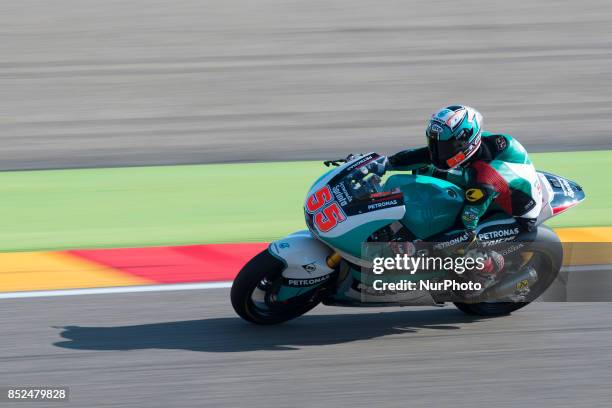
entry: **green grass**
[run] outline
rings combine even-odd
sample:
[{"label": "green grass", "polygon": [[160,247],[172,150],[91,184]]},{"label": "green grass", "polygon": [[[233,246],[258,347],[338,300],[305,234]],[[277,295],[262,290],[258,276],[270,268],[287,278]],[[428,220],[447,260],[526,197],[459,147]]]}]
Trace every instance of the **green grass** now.
[{"label": "green grass", "polygon": [[[0,173],[0,251],[104,247],[118,247],[271,240],[303,227],[302,200],[311,182],[326,169],[319,162],[294,162],[290,163],[268,163],[69,170],[6,172]],[[552,220],[551,226],[581,226],[612,225],[611,205],[612,195],[607,173],[612,166],[612,151],[533,154],[533,160],[538,168],[562,175],[580,183],[586,191],[587,201],[580,206]]]}]

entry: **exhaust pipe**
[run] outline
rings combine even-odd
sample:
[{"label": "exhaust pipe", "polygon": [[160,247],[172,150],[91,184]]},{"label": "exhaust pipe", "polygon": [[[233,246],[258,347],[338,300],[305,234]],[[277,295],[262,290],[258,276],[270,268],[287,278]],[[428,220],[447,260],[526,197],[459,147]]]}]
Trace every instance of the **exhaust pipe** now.
[{"label": "exhaust pipe", "polygon": [[497,284],[493,285],[489,290],[485,291],[481,296],[485,298],[489,301],[499,300],[505,298],[517,295],[526,295],[533,284],[537,282],[538,278],[536,270],[532,267],[528,267],[523,270],[509,276],[504,279]]}]

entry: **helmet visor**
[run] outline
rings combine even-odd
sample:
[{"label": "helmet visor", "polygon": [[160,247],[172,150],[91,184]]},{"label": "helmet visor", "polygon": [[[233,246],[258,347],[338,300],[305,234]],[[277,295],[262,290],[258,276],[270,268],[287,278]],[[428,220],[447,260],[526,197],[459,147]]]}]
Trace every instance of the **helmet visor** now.
[{"label": "helmet visor", "polygon": [[454,138],[450,140],[446,141],[437,140],[433,137],[428,137],[428,146],[431,157],[432,164],[440,169],[450,169],[461,163],[466,158],[462,151],[463,145]]}]

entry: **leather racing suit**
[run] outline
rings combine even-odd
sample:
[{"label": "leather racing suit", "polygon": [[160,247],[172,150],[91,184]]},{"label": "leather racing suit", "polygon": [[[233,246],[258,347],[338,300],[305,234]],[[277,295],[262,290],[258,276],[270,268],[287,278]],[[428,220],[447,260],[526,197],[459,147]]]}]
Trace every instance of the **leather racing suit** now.
[{"label": "leather racing suit", "polygon": [[508,135],[483,132],[481,146],[474,156],[464,165],[449,171],[440,171],[432,165],[427,147],[402,151],[390,157],[387,170],[414,170],[418,173],[444,179],[457,185],[465,191],[464,204],[461,214],[461,221],[466,230],[471,231],[476,229],[482,217],[491,210],[501,211],[515,218],[522,227],[529,230],[533,227],[542,207],[542,195],[541,186],[535,169],[524,147],[515,139]]}]

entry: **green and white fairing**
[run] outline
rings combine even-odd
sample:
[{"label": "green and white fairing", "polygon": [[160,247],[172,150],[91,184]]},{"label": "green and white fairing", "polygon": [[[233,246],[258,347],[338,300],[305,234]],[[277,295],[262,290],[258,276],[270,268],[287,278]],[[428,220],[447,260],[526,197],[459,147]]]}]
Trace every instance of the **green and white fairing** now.
[{"label": "green and white fairing", "polygon": [[304,205],[305,217],[309,230],[297,232],[270,244],[269,251],[287,266],[282,273],[285,283],[279,294],[280,299],[298,296],[324,283],[334,271],[326,264],[326,258],[335,251],[347,259],[360,264],[362,244],[375,232],[385,226],[399,221],[419,239],[424,239],[449,229],[455,222],[463,202],[461,189],[450,182],[428,176],[412,175],[393,175],[383,182],[377,174],[384,157],[376,153],[370,153],[358,157],[326,173],[316,181],[308,192]]}]

